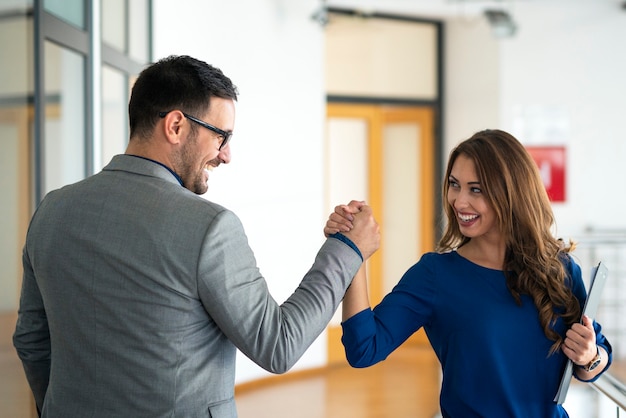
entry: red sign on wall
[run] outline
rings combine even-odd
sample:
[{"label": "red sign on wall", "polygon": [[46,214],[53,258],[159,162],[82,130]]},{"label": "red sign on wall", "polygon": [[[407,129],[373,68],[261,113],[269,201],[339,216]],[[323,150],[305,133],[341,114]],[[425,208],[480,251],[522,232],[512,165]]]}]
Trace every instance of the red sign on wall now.
[{"label": "red sign on wall", "polygon": [[535,161],[538,167],[545,187],[548,195],[552,202],[564,202],[566,197],[565,190],[566,161],[565,150],[565,146],[534,146],[526,148]]}]

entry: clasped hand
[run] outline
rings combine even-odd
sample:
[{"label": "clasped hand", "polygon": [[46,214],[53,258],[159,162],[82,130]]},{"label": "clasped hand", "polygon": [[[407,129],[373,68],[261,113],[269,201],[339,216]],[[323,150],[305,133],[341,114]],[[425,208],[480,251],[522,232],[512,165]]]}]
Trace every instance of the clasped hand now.
[{"label": "clasped hand", "polygon": [[327,237],[335,233],[340,232],[350,239],[358,247],[362,254],[364,260],[368,258],[379,248],[380,242],[380,228],[373,215],[372,210],[365,202],[352,200],[348,205],[339,205],[335,207],[335,211],[331,213],[324,229],[324,233]]}]

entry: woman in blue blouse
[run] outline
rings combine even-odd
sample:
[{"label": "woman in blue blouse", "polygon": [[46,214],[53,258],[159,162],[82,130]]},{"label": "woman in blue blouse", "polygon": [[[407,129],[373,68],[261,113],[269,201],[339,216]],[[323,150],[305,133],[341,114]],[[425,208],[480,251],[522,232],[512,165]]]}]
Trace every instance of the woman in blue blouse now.
[{"label": "woman in blue blouse", "polygon": [[[455,418],[490,417],[548,418],[568,416],[564,409],[553,401],[568,357],[575,365],[574,377],[582,381],[593,381],[610,365],[612,350],[598,323],[581,315],[586,296],[580,268],[568,254],[572,247],[555,238],[551,232],[554,222],[552,209],[535,163],[522,145],[510,134],[496,129],[477,133],[457,146],[450,155],[443,187],[444,206],[448,221],[436,253],[427,253],[405,273],[393,290],[372,310],[369,304],[364,268],[357,274],[343,301],[343,342],[349,363],[354,367],[367,367],[383,360],[422,326],[441,364],[443,374],[440,403],[443,416]],[[326,235],[351,229],[351,214],[358,212],[362,202],[354,201],[347,205],[338,206],[328,221],[325,230]]]}]

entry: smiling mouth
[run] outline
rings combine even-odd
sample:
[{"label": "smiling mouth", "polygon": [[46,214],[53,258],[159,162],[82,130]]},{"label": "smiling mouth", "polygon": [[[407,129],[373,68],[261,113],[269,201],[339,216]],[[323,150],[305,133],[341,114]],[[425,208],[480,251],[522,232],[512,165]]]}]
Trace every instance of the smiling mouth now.
[{"label": "smiling mouth", "polygon": [[473,214],[474,215],[470,215],[458,214],[458,218],[463,222],[469,222],[474,220],[478,218],[479,215]]}]

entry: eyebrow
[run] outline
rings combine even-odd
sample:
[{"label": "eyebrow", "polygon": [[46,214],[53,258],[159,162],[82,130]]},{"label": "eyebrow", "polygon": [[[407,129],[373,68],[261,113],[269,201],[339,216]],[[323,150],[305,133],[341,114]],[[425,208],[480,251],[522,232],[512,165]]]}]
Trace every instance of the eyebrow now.
[{"label": "eyebrow", "polygon": [[[481,184],[480,181],[471,181],[466,183],[469,185],[479,185]],[[459,183],[458,179],[452,175],[450,173],[449,177],[449,181],[451,180],[456,182]]]}]

